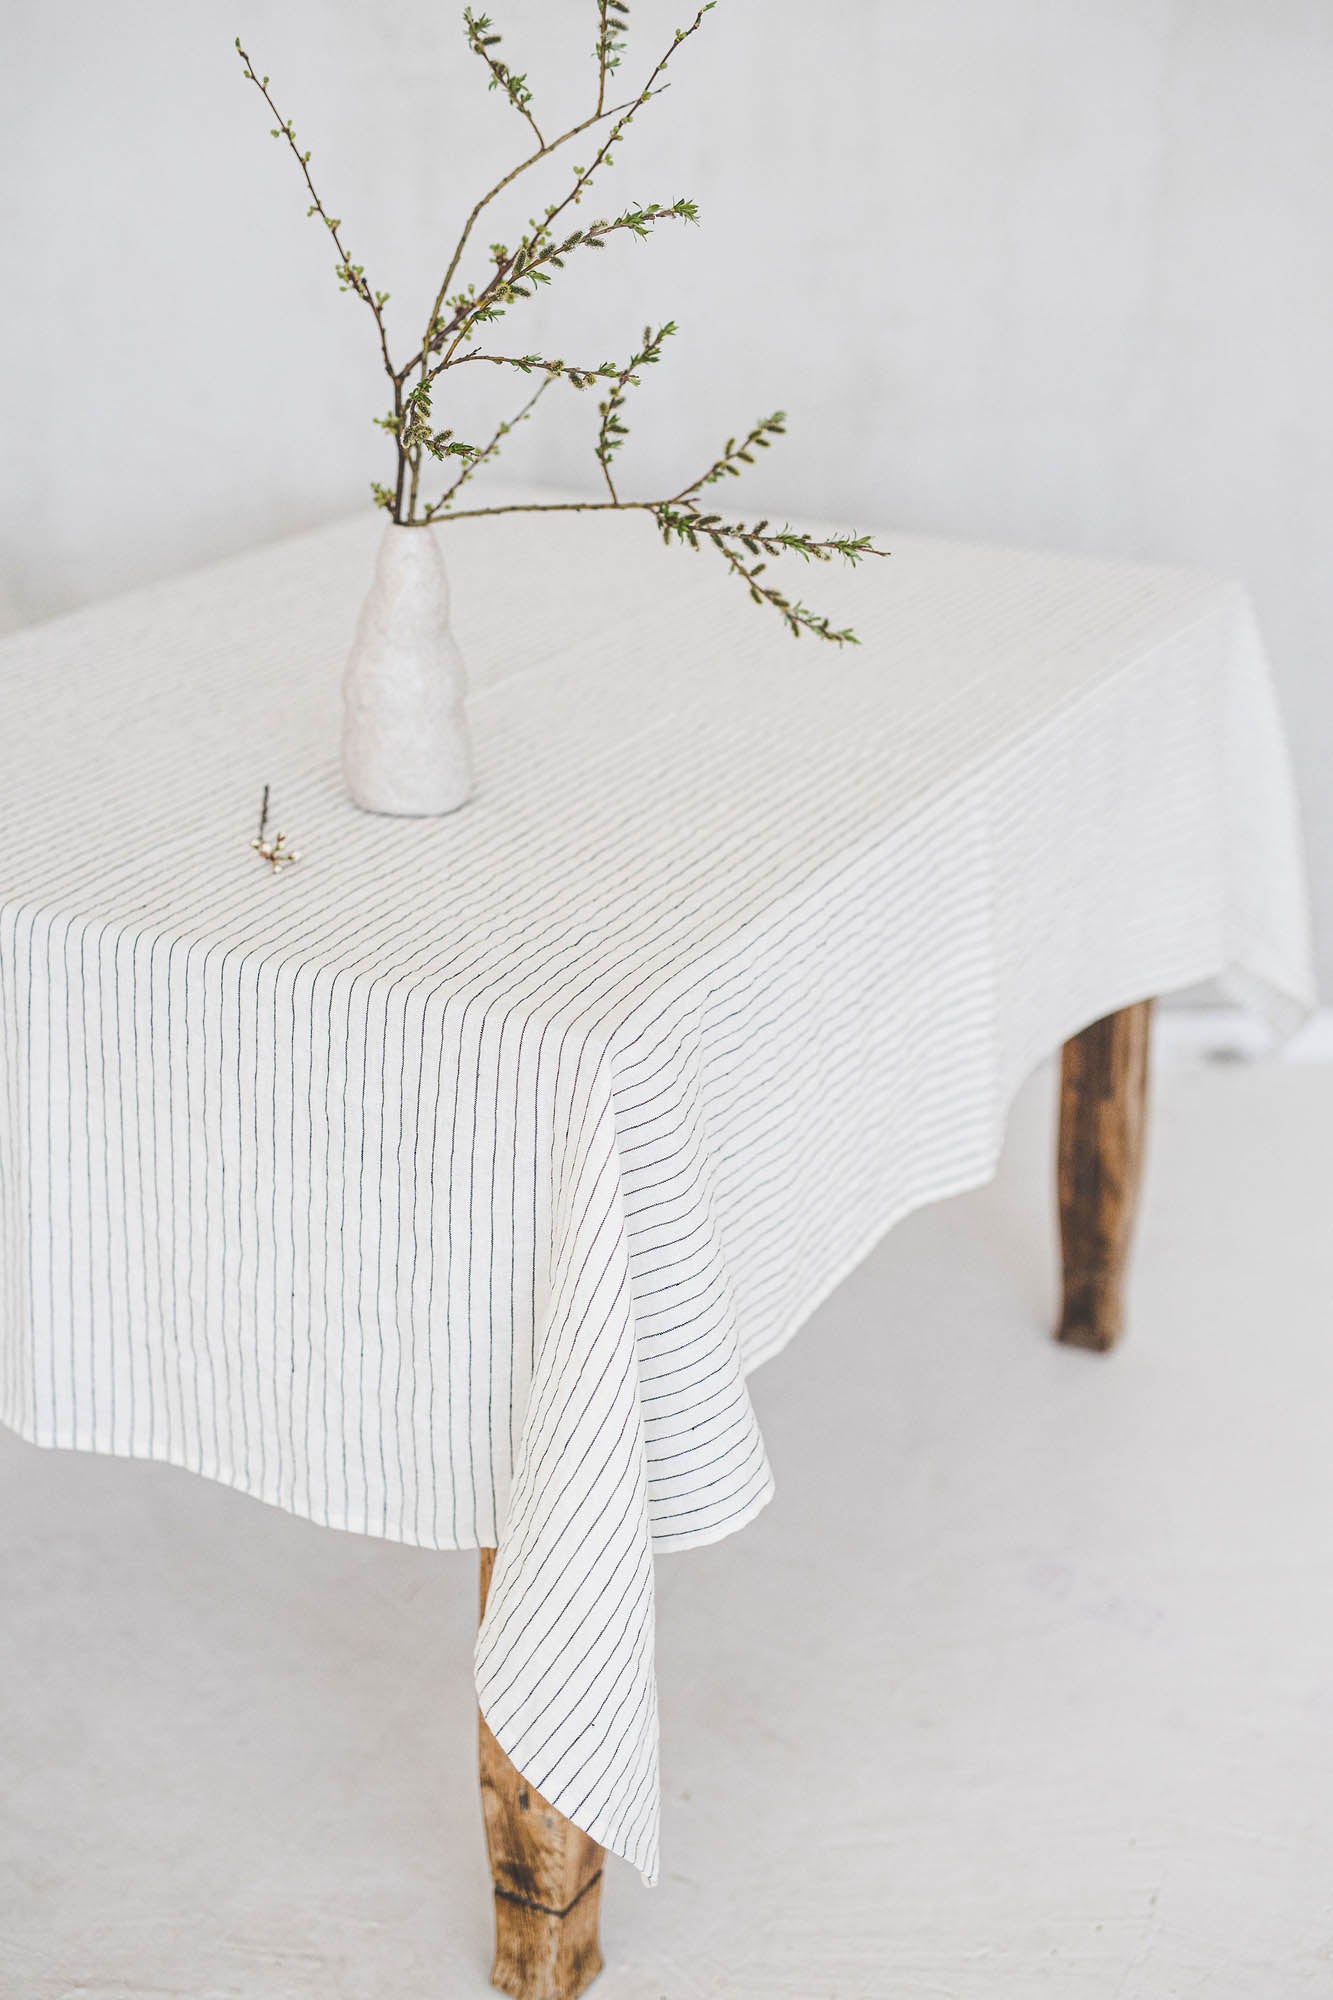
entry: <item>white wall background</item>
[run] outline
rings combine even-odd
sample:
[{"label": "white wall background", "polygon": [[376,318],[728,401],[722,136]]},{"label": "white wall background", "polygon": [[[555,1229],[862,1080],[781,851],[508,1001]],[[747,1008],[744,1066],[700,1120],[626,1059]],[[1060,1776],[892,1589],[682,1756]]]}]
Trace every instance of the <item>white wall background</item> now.
[{"label": "white wall background", "polygon": [[[620,190],[636,199],[695,194],[704,226],[615,251],[551,289],[528,324],[572,361],[618,356],[646,318],[676,316],[683,334],[643,396],[632,460],[646,487],[690,470],[728,433],[777,404],[790,410],[793,436],[753,480],[761,508],[1206,564],[1249,580],[1271,645],[1301,768],[1328,989],[1333,986],[1333,559],[1333,5],[1316,0],[722,0],[624,153]],[[449,0],[127,0],[48,0],[39,8],[8,0],[0,123],[3,453],[0,588],[12,620],[36,617],[354,509],[387,459],[369,418],[384,407],[368,315],[333,285],[330,254],[230,45],[240,31],[313,154],[318,183],[406,340],[425,314],[443,252],[479,185],[513,158],[523,129],[464,50]],[[554,117],[583,103],[593,0],[493,0],[511,52]],[[589,484],[588,407],[573,399],[524,433],[523,471]],[[641,64],[690,1],[635,0],[633,44]],[[466,437],[490,414],[442,411]]]}]

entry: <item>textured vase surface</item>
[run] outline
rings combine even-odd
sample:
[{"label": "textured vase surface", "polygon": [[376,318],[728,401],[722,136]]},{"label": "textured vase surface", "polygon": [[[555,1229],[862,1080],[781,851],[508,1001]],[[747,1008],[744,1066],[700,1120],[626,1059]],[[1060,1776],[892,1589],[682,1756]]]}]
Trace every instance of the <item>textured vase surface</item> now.
[{"label": "textured vase surface", "polygon": [[363,605],[344,677],[342,764],[346,785],[354,802],[366,810],[393,815],[425,816],[451,813],[466,802],[473,788],[472,759],[464,707],[466,679],[462,657],[450,631],[447,575],[433,531],[390,525],[385,528],[371,589]]}]

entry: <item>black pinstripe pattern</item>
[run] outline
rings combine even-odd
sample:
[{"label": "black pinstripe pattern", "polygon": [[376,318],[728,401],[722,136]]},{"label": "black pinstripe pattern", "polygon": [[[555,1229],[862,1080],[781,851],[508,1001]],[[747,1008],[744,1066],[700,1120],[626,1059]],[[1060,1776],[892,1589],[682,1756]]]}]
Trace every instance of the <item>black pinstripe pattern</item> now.
[{"label": "black pinstripe pattern", "polygon": [[[476,1662],[479,1696],[497,1738],[539,1789],[605,1844],[656,1872],[658,1806],[652,1558],[722,1536],[754,1516],[773,1489],[745,1380],[894,1219],[991,1171],[1009,1094],[1030,1063],[1097,1012],[1231,966],[1300,1003],[1309,990],[1300,871],[1284,751],[1253,626],[1238,592],[1180,573],[908,543],[880,576],[846,583],[862,650],[830,659],[766,630],[711,577],[637,539],[521,523],[459,526],[449,544],[460,632],[474,672],[480,796],[445,823],[373,821],[343,803],[332,761],[336,676],[372,547],[365,529],[336,529],[17,638],[0,655],[0,1414],[35,1441],[171,1460],[324,1523],[437,1548],[500,1545]],[[272,881],[246,847],[262,782],[305,859]]]}]

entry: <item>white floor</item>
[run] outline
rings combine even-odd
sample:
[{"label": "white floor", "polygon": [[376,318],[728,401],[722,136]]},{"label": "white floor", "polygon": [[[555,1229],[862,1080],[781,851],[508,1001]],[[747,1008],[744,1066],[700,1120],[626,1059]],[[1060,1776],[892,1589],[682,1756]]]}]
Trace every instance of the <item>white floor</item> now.
[{"label": "white floor", "polygon": [[[736,1540],[659,1565],[666,1800],[664,1882],[652,1893],[618,1865],[606,1882],[602,2000],[1274,2000],[1333,1993],[1333,1069],[1210,1066],[1163,1075],[1128,1346],[1109,1361],[1055,1349],[1044,1336],[1053,1305],[1048,1077],[1024,1093],[998,1184],[905,1224],[755,1384],[780,1493],[766,1516]],[[45,1454],[0,1438],[0,1995],[15,2000],[459,2000],[486,1992],[489,1909],[473,1780],[469,1663],[475,1559],[417,1553],[321,1531],[171,1470]]]}]

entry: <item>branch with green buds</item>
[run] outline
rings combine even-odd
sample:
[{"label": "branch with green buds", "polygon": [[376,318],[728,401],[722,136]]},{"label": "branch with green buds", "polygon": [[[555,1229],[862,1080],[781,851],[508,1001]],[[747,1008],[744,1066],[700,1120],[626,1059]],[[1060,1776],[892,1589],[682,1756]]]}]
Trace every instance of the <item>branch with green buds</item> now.
[{"label": "branch with green buds", "polygon": [[628,26],[629,7],[626,0],[598,0],[598,32],[595,53],[598,64],[598,110],[602,110],[608,78],[620,65],[626,45],[625,32]]},{"label": "branch with green buds", "polygon": [[500,35],[494,32],[490,18],[485,15],[474,15],[470,7],[464,7],[464,25],[469,47],[484,61],[491,74],[490,88],[501,90],[530,127],[540,147],[546,143],[531,111],[531,93],[527,86],[526,76],[512,71],[505,62],[494,53],[501,41]]},{"label": "branch with green buds", "polygon": [[[665,543],[716,551],[758,604],[774,608],[795,637],[808,631],[839,646],[856,636],[782,593],[766,574],[770,558],[785,554],[820,562],[885,554],[864,535],[811,536],[791,527],[729,520],[700,506],[703,490],[743,471],[786,430],[782,411],[763,419],[739,440],[732,438],[699,476],[666,499],[621,499],[614,464],[630,433],[624,417],[629,391],[640,385],[642,370],[657,364],[676,323],[645,329],[639,346],[624,363],[572,364],[557,356],[488,353],[475,344],[481,328],[494,324],[552,280],[577,252],[604,249],[619,238],[646,240],[666,221],[697,221],[697,207],[689,198],[639,204],[575,228],[568,212],[581,204],[643,107],[668,87],[663,73],[717,2],[705,0],[689,23],[678,29],[637,93],[608,108],[608,87],[628,48],[629,0],[592,0],[596,8],[596,97],[591,113],[548,140],[537,120],[526,73],[514,70],[500,52],[501,39],[490,16],[465,5],[462,21],[467,45],[489,71],[489,88],[498,91],[529,127],[536,148],[475,201],[449,259],[415,351],[401,366],[392,361],[385,311],[390,294],[375,289],[343,244],[341,220],[329,214],[315,188],[306,151],[237,38],[245,78],[256,86],[277,123],[270,130],[296,157],[310,199],[307,213],[327,231],[337,255],[338,286],[361,300],[374,318],[381,358],[392,389],[392,408],[374,421],[391,438],[395,455],[394,483],[372,482],[373,499],[401,527],[516,512],[636,511],[651,514]],[[495,458],[514,429],[530,417],[543,394],[558,380],[581,390],[605,384],[594,451],[608,499],[582,502],[536,502],[458,509],[454,499],[478,470]],[[598,126],[604,133],[584,165],[574,165],[565,195],[530,219],[514,243],[492,242],[487,266],[465,283],[458,278],[480,217],[525,173]],[[540,378],[535,393],[480,446],[468,444],[433,419],[432,400],[444,375],[477,361]],[[432,500],[425,498],[421,476],[429,460],[453,467],[452,481]]]},{"label": "branch with green buds", "polygon": [[[854,631],[833,628],[826,617],[788,599],[772,582],[761,581],[769,556],[791,553],[806,561],[830,562],[836,555],[853,566],[865,556],[881,554],[865,535],[837,535],[821,540],[787,525],[774,530],[766,519],[752,525],[725,522],[718,514],[702,514],[688,499],[681,507],[668,502],[651,508],[665,543],[682,542],[695,550],[706,544],[716,549],[736,575],[746,583],[751,599],[758,604],[767,603],[779,612],[794,637],[806,631],[837,644],[857,643]],[[748,565],[743,558],[747,554],[753,559]]]},{"label": "branch with green buds", "polygon": [[644,327],[642,346],[616,375],[614,386],[606,400],[598,405],[600,424],[595,452],[613,502],[618,498],[611,471],[612,460],[629,435],[627,426],[620,420],[629,387],[638,385],[641,380],[637,370],[659,362],[663,343],[678,330],[674,322],[667,322],[654,333],[650,327]]},{"label": "branch with green buds", "polygon": [[447,508],[454,496],[473,476],[479,468],[497,455],[511,431],[530,417],[537,403],[556,378],[548,373],[543,379],[534,393],[515,415],[499,424],[489,442],[470,459],[451,484],[435,502],[425,504],[422,519],[427,523],[438,513]]}]

